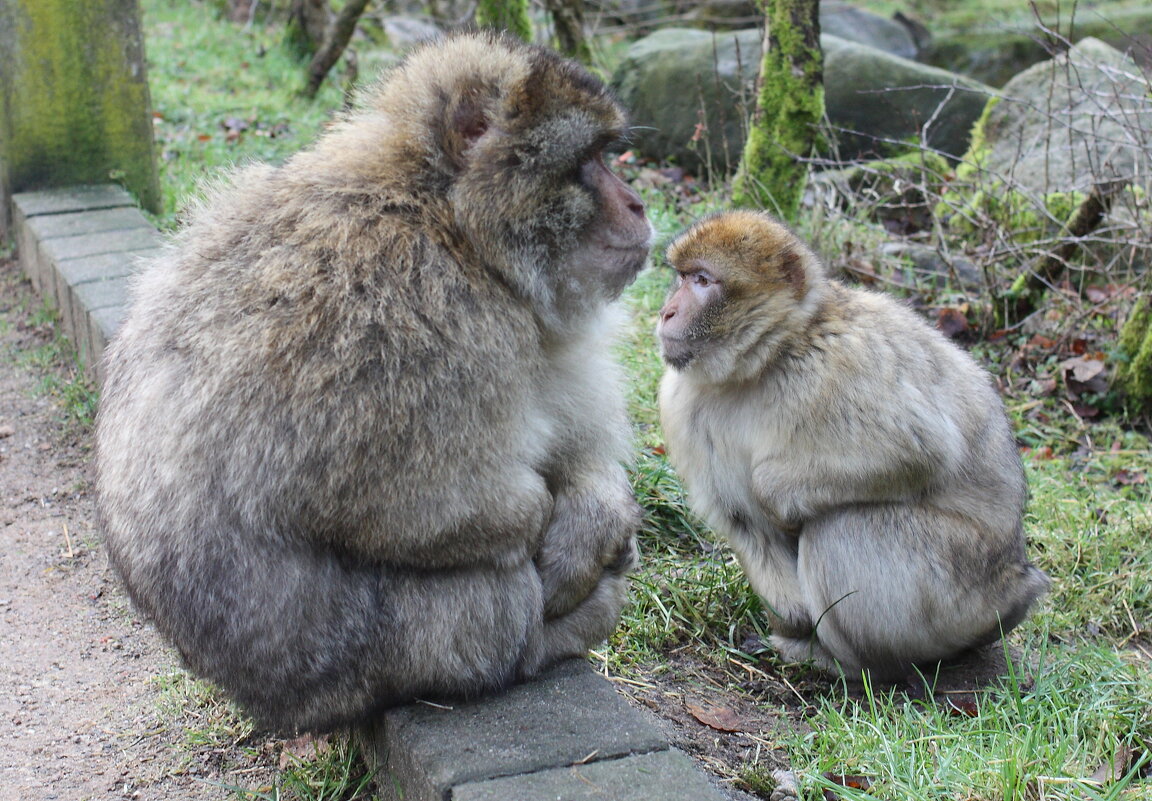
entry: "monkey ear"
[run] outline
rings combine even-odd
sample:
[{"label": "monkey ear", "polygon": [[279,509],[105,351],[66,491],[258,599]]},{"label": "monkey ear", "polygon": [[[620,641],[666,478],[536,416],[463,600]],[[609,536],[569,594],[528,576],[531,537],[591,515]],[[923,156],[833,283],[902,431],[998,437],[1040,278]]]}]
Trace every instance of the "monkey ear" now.
[{"label": "monkey ear", "polygon": [[489,130],[490,122],[488,115],[486,94],[481,86],[473,86],[462,92],[445,108],[444,123],[446,128],[442,131],[441,142],[444,152],[453,165],[458,169],[464,166],[466,152]]}]

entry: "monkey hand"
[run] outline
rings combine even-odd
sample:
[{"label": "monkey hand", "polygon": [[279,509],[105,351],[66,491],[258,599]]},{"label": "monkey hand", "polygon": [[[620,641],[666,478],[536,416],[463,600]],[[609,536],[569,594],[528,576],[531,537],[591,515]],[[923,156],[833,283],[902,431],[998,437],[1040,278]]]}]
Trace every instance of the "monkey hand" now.
[{"label": "monkey hand", "polygon": [[591,594],[605,574],[624,575],[636,562],[636,549],[633,536],[640,522],[640,510],[622,476],[621,480],[584,489],[569,488],[556,494],[553,515],[535,560],[543,587],[546,619],[558,617],[570,611]]}]

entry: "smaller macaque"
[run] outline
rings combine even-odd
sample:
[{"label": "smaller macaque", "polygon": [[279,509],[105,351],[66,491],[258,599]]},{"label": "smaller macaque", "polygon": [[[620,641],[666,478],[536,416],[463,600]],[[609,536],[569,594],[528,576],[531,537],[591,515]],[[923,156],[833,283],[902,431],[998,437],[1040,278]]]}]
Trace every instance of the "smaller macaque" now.
[{"label": "smaller macaque", "polygon": [[996,640],[1019,623],[1050,582],[1026,557],[1021,520],[1028,490],[1013,435],[990,377],[972,359],[908,309],[886,296],[829,280],[819,259],[790,230],[763,212],[732,212],[705,219],[681,234],[668,249],[667,260],[678,276],[657,323],[663,358],[670,367],[661,383],[660,404],[669,457],[684,481],[694,509],[731,543],[753,587],[764,600],[773,628],[772,644],[787,660],[810,660],[822,669],[890,681]]}]

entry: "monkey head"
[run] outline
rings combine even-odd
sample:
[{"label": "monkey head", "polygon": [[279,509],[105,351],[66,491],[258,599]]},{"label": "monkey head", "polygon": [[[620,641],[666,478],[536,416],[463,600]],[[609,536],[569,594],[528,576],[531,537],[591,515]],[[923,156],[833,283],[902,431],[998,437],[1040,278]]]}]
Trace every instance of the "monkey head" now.
[{"label": "monkey head", "polygon": [[[440,220],[451,247],[468,248],[469,261],[480,261],[528,300],[540,316],[562,324],[617,297],[646,262],[652,235],[641,198],[604,165],[604,148],[622,139],[627,130],[626,115],[602,83],[580,66],[551,51],[489,32],[455,35],[413,53],[371,92],[351,129],[357,137],[378,136],[375,151],[361,150],[361,157],[380,153],[381,170],[369,179],[395,186]],[[365,118],[377,121],[375,135],[363,125]],[[363,164],[355,172],[367,176]]]},{"label": "monkey head", "polygon": [[665,258],[676,274],[673,285],[660,312],[657,327],[662,357],[669,366],[680,371],[699,368],[722,377],[749,352],[767,344],[784,340],[802,318],[816,309],[823,285],[823,268],[816,256],[787,228],[765,212],[736,211],[717,214],[695,223],[670,244]]}]

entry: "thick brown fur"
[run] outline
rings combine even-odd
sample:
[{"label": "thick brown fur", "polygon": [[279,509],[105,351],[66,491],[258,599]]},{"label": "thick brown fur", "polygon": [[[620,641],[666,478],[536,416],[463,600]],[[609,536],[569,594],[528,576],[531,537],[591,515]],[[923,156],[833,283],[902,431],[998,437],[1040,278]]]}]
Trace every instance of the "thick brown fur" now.
[{"label": "thick brown fur", "polygon": [[692,506],[730,541],[754,589],[763,597],[774,628],[773,644],[787,660],[805,660],[858,677],[863,669],[882,679],[901,678],[916,666],[934,663],[995,639],[1021,621],[1049,581],[1027,561],[1021,523],[1027,488],[1012,432],[991,379],[970,357],[892,298],[831,281],[816,256],[784,226],[763,212],[732,212],[700,221],[673,242],[666,257],[679,276],[658,324],[663,354],[669,365],[659,395],[669,457],[686,484]]},{"label": "thick brown fur", "polygon": [[621,464],[629,457],[628,425],[609,348],[615,300],[646,259],[651,232],[638,197],[605,168],[599,151],[624,132],[625,116],[597,79],[549,51],[488,34],[464,34],[433,43],[411,55],[312,148],[279,167],[244,167],[208,196],[175,242],[139,279],[128,318],[110,350],[97,430],[97,500],[111,556],[134,601],[176,645],[193,671],[219,684],[265,725],[282,730],[323,730],[358,722],[383,707],[421,696],[470,695],[498,688],[561,657],[581,653],[611,632],[624,599],[639,513]]}]

